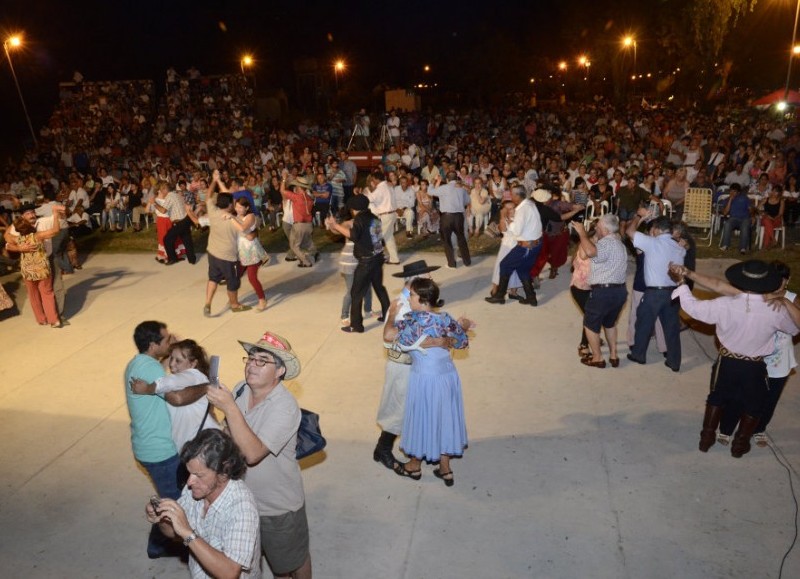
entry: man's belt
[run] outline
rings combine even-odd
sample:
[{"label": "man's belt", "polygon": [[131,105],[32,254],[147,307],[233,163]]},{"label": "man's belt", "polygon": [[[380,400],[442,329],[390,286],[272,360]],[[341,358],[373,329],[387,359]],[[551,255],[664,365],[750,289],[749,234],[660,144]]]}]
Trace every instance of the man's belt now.
[{"label": "man's belt", "polygon": [[590,285],[591,289],[613,288],[620,287],[624,287],[626,283],[606,283],[602,284],[594,284]]},{"label": "man's belt", "polygon": [[517,241],[517,245],[526,248],[533,248],[539,246],[541,243],[541,238],[539,238],[539,239],[531,241]]},{"label": "man's belt", "polygon": [[747,356],[740,354],[732,352],[723,346],[719,349],[719,355],[723,357],[746,361],[760,362],[764,360],[764,356]]},{"label": "man's belt", "polygon": [[649,290],[674,290],[678,287],[673,285],[674,286],[648,286],[644,289]]},{"label": "man's belt", "polygon": [[391,214],[395,212],[394,210],[390,210],[390,211],[378,213],[379,216],[383,215],[387,215]]}]

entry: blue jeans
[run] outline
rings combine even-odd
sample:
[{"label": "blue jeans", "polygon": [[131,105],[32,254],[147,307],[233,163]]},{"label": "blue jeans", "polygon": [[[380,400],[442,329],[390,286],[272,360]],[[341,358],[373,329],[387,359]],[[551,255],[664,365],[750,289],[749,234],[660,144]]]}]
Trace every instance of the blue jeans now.
[{"label": "blue jeans", "polygon": [[740,231],[740,237],[739,246],[740,250],[749,250],[750,246],[751,222],[750,217],[742,218],[729,217],[723,226],[722,246],[726,248],[730,246],[731,238],[733,230],[738,228]]},{"label": "blue jeans", "polygon": [[631,354],[637,359],[642,361],[646,360],[647,349],[654,331],[656,320],[660,320],[663,330],[667,348],[666,361],[669,367],[675,369],[680,368],[682,356],[681,349],[679,312],[680,307],[678,302],[671,299],[672,289],[646,289],[636,313],[635,336]]},{"label": "blue jeans", "polygon": [[499,270],[500,276],[510,276],[513,272],[517,273],[521,281],[525,281],[530,280],[530,271],[537,259],[542,248],[541,240],[536,247],[528,248],[518,245],[513,248],[501,261]]},{"label": "blue jeans", "polygon": [[[177,454],[164,461],[153,463],[138,462],[145,468],[155,487],[159,496],[178,500],[182,491],[178,485],[177,474],[181,461]],[[173,542],[162,534],[157,523],[151,526],[147,549],[148,556],[154,558],[166,555]],[[172,550],[170,554],[177,554]]]}]

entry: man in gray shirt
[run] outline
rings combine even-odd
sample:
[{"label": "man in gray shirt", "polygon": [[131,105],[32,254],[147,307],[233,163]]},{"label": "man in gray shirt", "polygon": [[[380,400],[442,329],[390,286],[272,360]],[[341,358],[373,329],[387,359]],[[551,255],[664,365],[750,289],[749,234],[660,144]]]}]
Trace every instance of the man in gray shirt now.
[{"label": "man in gray shirt", "polygon": [[211,315],[211,304],[218,285],[225,279],[227,286],[227,292],[231,311],[237,313],[252,309],[238,302],[238,290],[240,286],[240,279],[237,272],[238,252],[238,230],[232,225],[231,216],[232,196],[228,193],[217,195],[217,189],[220,185],[219,170],[214,170],[213,179],[208,191],[206,203],[210,226],[207,248],[208,256],[208,278],[204,313],[207,317]]},{"label": "man in gray shirt", "polygon": [[428,190],[429,195],[439,197],[439,208],[441,213],[440,234],[444,247],[448,268],[455,269],[456,264],[451,235],[455,233],[461,257],[465,266],[471,266],[471,258],[464,230],[465,217],[464,210],[470,203],[469,191],[457,180],[457,175],[455,171],[450,171],[447,175],[447,181],[446,185],[441,185],[441,178],[436,179],[435,186]]}]

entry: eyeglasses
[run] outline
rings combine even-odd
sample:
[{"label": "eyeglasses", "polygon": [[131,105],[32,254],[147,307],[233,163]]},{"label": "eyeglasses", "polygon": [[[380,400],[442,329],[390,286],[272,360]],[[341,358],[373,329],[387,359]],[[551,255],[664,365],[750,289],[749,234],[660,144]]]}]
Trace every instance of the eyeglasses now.
[{"label": "eyeglasses", "polygon": [[263,367],[268,364],[276,365],[276,362],[259,358],[248,356],[242,358],[243,363],[247,364],[249,362],[254,364],[258,367]]}]

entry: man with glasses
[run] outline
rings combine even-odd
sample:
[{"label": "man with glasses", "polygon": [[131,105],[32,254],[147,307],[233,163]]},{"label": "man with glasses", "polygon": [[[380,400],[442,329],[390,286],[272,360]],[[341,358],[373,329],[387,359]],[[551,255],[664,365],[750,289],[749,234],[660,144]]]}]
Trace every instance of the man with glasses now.
[{"label": "man with glasses", "polygon": [[249,467],[244,480],[255,496],[260,518],[261,545],[274,576],[307,579],[312,576],[308,527],[302,478],[296,456],[297,433],[301,418],[301,412],[295,399],[284,385],[282,380],[295,378],[300,372],[300,362],[287,340],[274,333],[266,332],[256,343],[240,342],[248,356],[243,357],[245,378],[231,393],[223,384],[208,391],[208,401],[224,413],[231,436],[241,450]]}]

